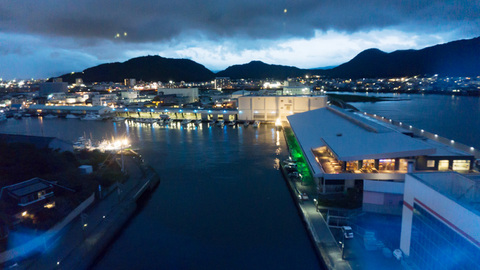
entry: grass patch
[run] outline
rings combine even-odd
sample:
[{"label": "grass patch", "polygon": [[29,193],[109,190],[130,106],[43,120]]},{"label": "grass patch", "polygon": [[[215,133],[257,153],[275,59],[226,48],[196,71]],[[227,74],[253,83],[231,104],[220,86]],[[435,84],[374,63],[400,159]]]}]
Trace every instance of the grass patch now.
[{"label": "grass patch", "polygon": [[284,130],[289,151],[292,158],[294,160],[297,162],[297,168],[299,172],[303,175],[302,181],[304,185],[310,185],[314,183],[313,177],[311,172],[307,164],[307,162],[304,156],[300,146],[294,134],[292,129],[289,127],[284,127]]}]

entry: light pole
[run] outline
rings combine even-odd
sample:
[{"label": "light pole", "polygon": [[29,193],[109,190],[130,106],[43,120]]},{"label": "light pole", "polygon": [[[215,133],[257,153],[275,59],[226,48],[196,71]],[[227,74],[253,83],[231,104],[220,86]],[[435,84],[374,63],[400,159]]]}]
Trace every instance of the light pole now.
[{"label": "light pole", "polygon": [[342,230],[342,242],[339,243],[342,245],[342,259],[345,259],[344,253],[345,243],[345,234]]}]

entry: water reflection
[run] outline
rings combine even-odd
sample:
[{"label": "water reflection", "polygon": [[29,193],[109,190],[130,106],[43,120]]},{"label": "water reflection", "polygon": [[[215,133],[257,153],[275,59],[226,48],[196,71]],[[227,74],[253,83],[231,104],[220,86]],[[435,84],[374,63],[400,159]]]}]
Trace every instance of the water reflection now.
[{"label": "water reflection", "polygon": [[129,137],[133,146],[160,175],[161,183],[144,207],[131,221],[94,269],[157,269],[160,264],[162,269],[197,269],[204,266],[209,268],[224,269],[278,268],[283,269],[296,269],[301,262],[302,269],[319,269],[318,261],[286,186],[278,169],[280,160],[286,157],[286,153],[282,153],[285,144],[283,138],[275,133],[273,125],[263,125],[258,128],[237,128],[212,126],[208,128],[189,126],[180,129],[179,122],[170,126],[140,125],[129,123],[115,125],[107,121],[86,121],[55,119],[43,122],[33,119],[2,123],[2,131],[10,133],[39,135],[41,126],[45,126],[45,136],[55,136],[65,140],[73,141],[83,134],[91,134],[93,138],[116,137],[123,133]]}]

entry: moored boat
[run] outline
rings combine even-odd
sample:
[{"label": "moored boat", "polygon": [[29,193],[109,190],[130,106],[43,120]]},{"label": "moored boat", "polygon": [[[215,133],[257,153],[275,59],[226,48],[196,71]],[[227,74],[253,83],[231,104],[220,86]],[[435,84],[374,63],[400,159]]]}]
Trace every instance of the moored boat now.
[{"label": "moored boat", "polygon": [[111,120],[114,122],[123,122],[127,119],[124,117],[117,117],[119,116],[115,117]]},{"label": "moored boat", "polygon": [[86,114],[83,118],[82,116],[81,120],[102,120],[102,117],[100,115],[96,114],[88,113],[90,114]]},{"label": "moored boat", "polygon": [[77,119],[80,118],[76,115],[71,114],[67,114],[65,118],[70,119]]}]

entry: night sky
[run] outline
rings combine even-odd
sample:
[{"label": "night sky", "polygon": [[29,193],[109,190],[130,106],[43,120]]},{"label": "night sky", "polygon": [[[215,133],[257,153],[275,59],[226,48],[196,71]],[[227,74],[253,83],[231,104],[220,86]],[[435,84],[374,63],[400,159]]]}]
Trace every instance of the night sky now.
[{"label": "night sky", "polygon": [[368,0],[358,1],[336,0],[169,0],[126,1],[98,0],[73,1],[67,0],[0,0],[0,78],[6,79],[21,78],[45,78],[83,69],[106,62],[125,61],[133,57],[148,55],[158,55],[171,58],[185,58],[194,60],[214,71],[221,70],[231,65],[260,60],[270,64],[292,65],[302,68],[313,68],[337,65],[349,60],[364,49],[377,48],[389,52],[400,49],[417,49],[454,40],[480,36],[480,1],[396,0]]}]

